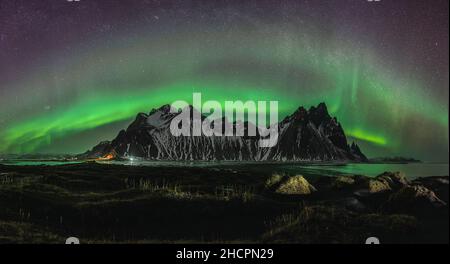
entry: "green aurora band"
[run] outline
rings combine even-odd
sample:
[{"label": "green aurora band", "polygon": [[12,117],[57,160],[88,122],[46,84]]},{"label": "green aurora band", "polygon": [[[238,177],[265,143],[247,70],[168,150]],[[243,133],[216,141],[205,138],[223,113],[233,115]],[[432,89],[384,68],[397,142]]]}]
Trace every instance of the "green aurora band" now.
[{"label": "green aurora band", "polygon": [[[90,44],[96,49],[80,47],[76,52],[59,51],[38,60],[41,65],[20,82],[12,84],[16,89],[14,94],[5,94],[1,99],[1,111],[11,116],[20,107],[7,103],[13,96],[22,98],[22,104],[34,106],[52,104],[51,109],[25,112],[25,117],[9,120],[0,132],[0,153],[26,153],[43,151],[55,141],[117,122],[130,122],[138,112],[145,112],[177,100],[191,100],[193,92],[202,92],[203,101],[210,100],[279,100],[279,120],[293,112],[300,106],[309,107],[325,101],[330,111],[342,124],[347,135],[362,144],[370,156],[382,153],[412,155],[433,159],[420,152],[424,148],[416,142],[435,138],[448,145],[448,102],[435,103],[437,99],[426,93],[420,78],[410,78],[393,66],[387,66],[370,48],[359,45],[349,39],[338,39],[290,29],[279,32],[276,27],[266,27],[264,32],[245,29],[235,30],[231,35],[221,32],[203,34],[187,29],[181,33],[154,38],[151,34],[131,34],[120,39],[96,40]],[[98,141],[113,137],[119,131],[112,131],[106,135],[98,135]],[[66,152],[78,152],[90,146],[82,141],[79,148]],[[33,88],[34,94],[27,91],[24,87]]]}]

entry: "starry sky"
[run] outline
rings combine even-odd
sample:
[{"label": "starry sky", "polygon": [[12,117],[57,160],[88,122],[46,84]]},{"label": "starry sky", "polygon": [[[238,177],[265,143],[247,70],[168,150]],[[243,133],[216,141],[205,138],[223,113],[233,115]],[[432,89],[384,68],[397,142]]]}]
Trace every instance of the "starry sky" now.
[{"label": "starry sky", "polygon": [[84,0],[72,2],[64,0],[0,0],[0,153],[81,153],[102,141],[111,139],[131,122],[138,112],[145,112],[176,100],[192,100],[192,92],[201,92],[204,100],[279,100],[280,119],[302,106],[309,107],[325,101],[329,110],[342,124],[349,138],[356,141],[368,156],[407,156],[429,161],[448,161],[449,25],[448,0],[385,0],[370,2],[366,0],[220,1]]}]

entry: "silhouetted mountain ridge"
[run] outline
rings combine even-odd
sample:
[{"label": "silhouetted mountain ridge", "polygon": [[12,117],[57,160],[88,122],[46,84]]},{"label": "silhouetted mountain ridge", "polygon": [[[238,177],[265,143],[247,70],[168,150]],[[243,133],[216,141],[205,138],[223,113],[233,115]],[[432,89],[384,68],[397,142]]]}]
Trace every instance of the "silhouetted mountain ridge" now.
[{"label": "silhouetted mountain ridge", "polygon": [[[228,137],[222,136],[173,136],[170,131],[170,122],[180,113],[170,113],[170,105],[164,105],[158,109],[154,109],[148,114],[140,112],[126,130],[121,130],[114,140],[102,142],[89,151],[81,155],[85,158],[118,157],[137,157],[152,160],[204,160],[261,161],[349,161],[366,162],[367,158],[356,143],[348,144],[344,130],[336,118],[330,116],[325,103],[321,103],[316,107],[312,107],[308,110],[300,106],[292,115],[288,116],[278,123],[279,132],[278,143],[272,148],[261,148],[258,144],[260,136]],[[232,124],[233,128],[243,124],[246,129],[253,124],[239,121]]]}]

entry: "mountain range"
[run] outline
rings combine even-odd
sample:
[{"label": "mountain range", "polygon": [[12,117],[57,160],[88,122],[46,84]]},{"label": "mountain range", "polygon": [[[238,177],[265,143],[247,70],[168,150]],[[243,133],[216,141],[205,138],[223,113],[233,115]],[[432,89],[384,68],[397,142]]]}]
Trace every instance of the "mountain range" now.
[{"label": "mountain range", "polygon": [[[239,136],[173,136],[170,130],[170,122],[179,114],[170,112],[170,105],[164,105],[158,109],[154,109],[148,114],[140,112],[127,129],[119,132],[115,139],[111,141],[104,141],[85,153],[79,156],[83,158],[106,159],[116,159],[133,157],[152,160],[191,161],[191,160],[212,161],[224,160],[229,161],[344,161],[367,162],[367,158],[356,143],[349,144],[343,128],[336,118],[330,116],[325,103],[321,103],[316,107],[312,107],[308,110],[300,106],[295,112],[277,124],[279,133],[278,142],[274,147],[268,148],[259,147],[258,142],[261,137]],[[251,124],[244,122],[245,130]],[[240,122],[236,122],[231,125],[235,128]]]}]

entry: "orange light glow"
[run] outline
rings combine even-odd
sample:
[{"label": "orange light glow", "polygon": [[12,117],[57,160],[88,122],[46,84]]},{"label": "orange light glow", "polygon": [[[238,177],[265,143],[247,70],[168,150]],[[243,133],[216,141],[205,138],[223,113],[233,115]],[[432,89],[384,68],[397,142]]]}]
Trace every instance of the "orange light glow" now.
[{"label": "orange light glow", "polygon": [[111,160],[115,158],[115,154],[114,153],[110,153],[106,155],[97,159],[98,160]]}]

